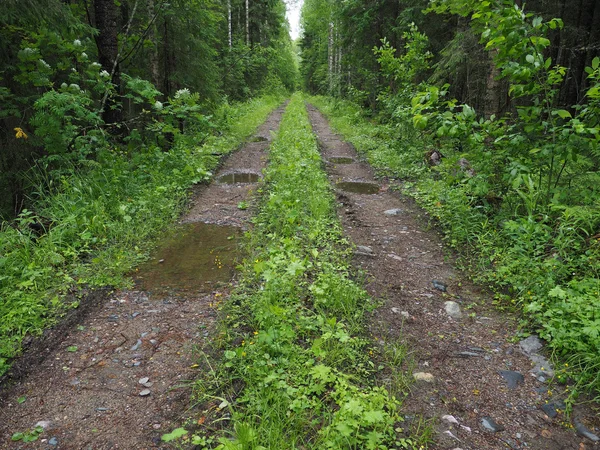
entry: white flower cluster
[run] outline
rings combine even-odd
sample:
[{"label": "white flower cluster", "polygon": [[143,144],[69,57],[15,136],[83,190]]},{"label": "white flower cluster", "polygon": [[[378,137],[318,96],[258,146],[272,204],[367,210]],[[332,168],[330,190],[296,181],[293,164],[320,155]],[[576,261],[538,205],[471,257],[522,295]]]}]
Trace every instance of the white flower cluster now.
[{"label": "white flower cluster", "polygon": [[35,49],[28,47],[27,47],[22,50],[25,54],[31,54],[35,53]]},{"label": "white flower cluster", "polygon": [[72,90],[81,91],[81,89],[79,85],[75,83],[73,83],[69,85],[69,88]]},{"label": "white flower cluster", "polygon": [[51,67],[45,60],[41,59],[40,58],[39,62],[41,65],[48,69],[51,69]]},{"label": "white flower cluster", "polygon": [[76,46],[81,46],[81,41],[79,39],[75,39],[73,42],[73,45]]},{"label": "white flower cluster", "polygon": [[191,95],[189,89],[185,88],[177,91],[176,92],[174,96],[175,99],[178,99],[182,97],[189,97],[187,96]]},{"label": "white flower cluster", "polygon": [[84,52],[82,52],[80,56],[81,56],[82,60],[83,58],[84,60],[88,58],[88,55]]},{"label": "white flower cluster", "polygon": [[163,105],[160,101],[156,101],[154,105],[154,108],[159,111],[163,109]]},{"label": "white flower cluster", "polygon": [[99,75],[103,78],[109,78],[110,76],[110,74],[105,70],[101,70],[103,71],[100,71]]},{"label": "white flower cluster", "polygon": [[91,65],[93,67],[101,67],[101,64],[97,62],[92,62]]}]

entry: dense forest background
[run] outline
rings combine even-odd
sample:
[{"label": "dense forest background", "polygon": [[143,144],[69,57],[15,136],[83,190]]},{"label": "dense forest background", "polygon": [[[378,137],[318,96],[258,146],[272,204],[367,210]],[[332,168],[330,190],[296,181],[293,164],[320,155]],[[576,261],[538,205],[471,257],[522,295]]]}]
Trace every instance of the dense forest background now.
[{"label": "dense forest background", "polygon": [[102,149],[125,144],[129,151],[156,144],[166,149],[175,134],[193,122],[209,131],[211,124],[207,118],[221,103],[247,99],[260,93],[280,88],[292,90],[296,82],[296,67],[282,0],[121,0],[25,0],[8,0],[3,2],[0,18],[0,148],[0,216],[7,218],[14,217],[30,204],[32,193],[39,189],[39,179],[32,183],[30,168],[36,165],[46,177],[46,186],[62,172],[72,170],[86,161],[95,160]]},{"label": "dense forest background", "polygon": [[406,191],[418,201],[444,229],[449,244],[458,250],[474,278],[492,288],[499,306],[523,308],[525,330],[534,330],[549,342],[566,367],[581,369],[577,386],[600,387],[600,205],[600,1],[528,0],[467,1],[463,0],[353,1],[306,0],[303,9],[302,63],[301,74],[304,86],[312,93],[336,98],[318,103],[344,126],[346,135],[382,173],[402,179]]}]

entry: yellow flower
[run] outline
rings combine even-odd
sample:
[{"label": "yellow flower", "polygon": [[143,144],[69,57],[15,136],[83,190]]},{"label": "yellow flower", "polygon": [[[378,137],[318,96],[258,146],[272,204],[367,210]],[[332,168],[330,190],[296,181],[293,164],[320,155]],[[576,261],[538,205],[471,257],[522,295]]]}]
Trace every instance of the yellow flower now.
[{"label": "yellow flower", "polygon": [[13,129],[16,133],[16,138],[18,139],[22,138],[27,139],[28,137],[26,133],[19,127],[17,127]]}]

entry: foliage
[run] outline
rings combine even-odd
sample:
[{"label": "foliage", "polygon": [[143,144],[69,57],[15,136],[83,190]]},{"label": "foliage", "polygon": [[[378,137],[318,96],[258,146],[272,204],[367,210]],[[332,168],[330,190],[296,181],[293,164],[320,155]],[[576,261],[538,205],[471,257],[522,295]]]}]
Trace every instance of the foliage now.
[{"label": "foliage", "polygon": [[[10,360],[18,354],[24,336],[38,334],[70,307],[77,307],[76,296],[67,301],[66,292],[90,286],[123,285],[124,275],[145,256],[155,234],[175,219],[185,201],[187,190],[192,183],[202,182],[211,176],[210,170],[218,164],[217,154],[225,154],[236,148],[242,140],[251,134],[281,98],[267,97],[245,104],[225,106],[215,114],[215,120],[223,136],[196,134],[196,142],[203,139],[204,145],[190,146],[186,134],[177,139],[171,151],[165,152],[156,146],[149,146],[130,155],[126,151],[107,148],[98,150],[97,161],[85,167],[56,177],[51,193],[40,191],[37,196],[36,211],[24,210],[14,223],[3,222],[0,234],[0,374],[8,369]],[[42,167],[35,177],[45,178],[48,172]],[[44,185],[47,181],[34,179],[32,185]],[[197,132],[192,128],[191,135]]]},{"label": "foliage", "polygon": [[[399,401],[382,388],[373,385],[372,376],[377,371],[369,357],[371,345],[363,333],[364,313],[374,307],[374,303],[351,278],[348,247],[335,213],[335,205],[328,179],[322,169],[316,140],[311,130],[301,96],[295,95],[290,103],[270,152],[270,164],[265,174],[265,187],[248,244],[249,255],[243,265],[240,285],[222,307],[223,323],[221,328],[225,341],[222,366],[207,381],[204,377],[198,382],[197,402],[218,400],[231,415],[234,424],[233,437],[216,437],[219,449],[276,448],[284,442],[291,448],[308,446],[312,448],[412,448],[415,442],[395,430],[402,419],[398,412]],[[206,446],[206,436],[197,433],[191,440]],[[234,386],[245,386],[240,393]]]}]

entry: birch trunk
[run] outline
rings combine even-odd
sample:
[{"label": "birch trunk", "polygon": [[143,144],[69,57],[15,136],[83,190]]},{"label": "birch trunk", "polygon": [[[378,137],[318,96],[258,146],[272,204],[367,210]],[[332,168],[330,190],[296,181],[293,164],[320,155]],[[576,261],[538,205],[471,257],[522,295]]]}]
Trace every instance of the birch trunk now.
[{"label": "birch trunk", "polygon": [[245,16],[246,22],[245,20],[246,36],[246,45],[250,47],[250,36],[249,15],[249,0],[245,0],[245,12],[246,18]]}]

